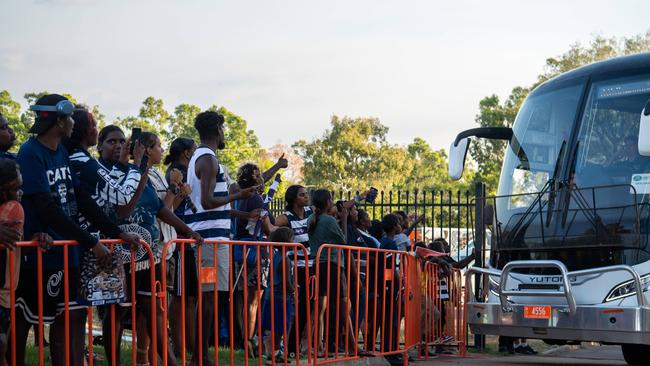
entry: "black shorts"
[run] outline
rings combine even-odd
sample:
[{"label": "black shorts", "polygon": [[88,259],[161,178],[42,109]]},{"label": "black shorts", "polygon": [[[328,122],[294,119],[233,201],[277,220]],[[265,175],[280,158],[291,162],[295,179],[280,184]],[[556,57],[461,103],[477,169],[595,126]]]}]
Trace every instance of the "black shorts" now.
[{"label": "black shorts", "polygon": [[185,287],[185,296],[194,297],[198,297],[198,274],[195,254],[194,249],[187,245],[185,246],[184,261],[184,272],[185,278],[181,281],[182,274],[181,257],[180,249],[175,251],[170,261],[174,261],[173,282],[172,295],[179,297],[183,294],[181,285]]},{"label": "black shorts", "polygon": [[[55,270],[43,269],[43,323],[48,324],[53,323],[56,317],[65,311],[64,286],[64,274],[63,270]],[[39,324],[38,311],[38,275],[36,269],[21,267],[20,274],[20,278],[16,292],[16,305],[17,309],[21,310],[26,320],[30,323],[35,324]],[[69,268],[69,292],[68,301],[70,310],[83,309],[88,307],[77,303],[78,294],[78,290],[80,286],[80,273],[78,268]]]},{"label": "black shorts", "polygon": [[8,334],[10,326],[10,309],[0,306],[0,334]]},{"label": "black shorts", "polygon": [[343,266],[339,267],[337,263],[331,262],[329,264],[329,277],[328,274],[328,262],[321,262],[319,268],[318,281],[318,296],[328,296],[328,282],[329,284],[329,294],[332,299],[337,298],[337,290],[339,295],[346,295],[346,272]]}]

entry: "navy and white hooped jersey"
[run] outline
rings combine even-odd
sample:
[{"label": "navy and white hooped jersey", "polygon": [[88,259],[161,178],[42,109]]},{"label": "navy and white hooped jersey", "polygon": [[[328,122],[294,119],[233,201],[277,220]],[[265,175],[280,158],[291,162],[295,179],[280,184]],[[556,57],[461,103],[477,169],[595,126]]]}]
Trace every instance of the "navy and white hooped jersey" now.
[{"label": "navy and white hooped jersey", "polygon": [[[188,165],[187,182],[192,190],[190,197],[197,209],[196,213],[187,208],[185,212],[185,221],[190,228],[198,233],[203,237],[207,239],[226,240],[230,239],[231,218],[230,217],[230,202],[224,205],[213,209],[205,209],[201,204],[201,180],[197,177],[195,168],[197,160],[201,157],[207,155],[216,156],[214,151],[205,147],[197,148]],[[224,197],[228,196],[228,185],[225,175],[225,168],[219,163],[219,170],[217,174],[215,187],[213,193],[213,197]]]},{"label": "navy and white hooped jersey", "polygon": [[290,227],[293,231],[294,235],[294,241],[301,243],[307,247],[309,247],[309,243],[308,226],[307,222],[312,213],[311,207],[304,207],[304,214],[302,219],[295,214],[291,211],[285,211],[284,213],[286,216],[289,223]]},{"label": "navy and white hooped jersey", "polygon": [[[111,167],[105,161],[98,161],[91,156],[85,149],[77,148],[71,151],[69,158],[72,171],[78,178],[82,187],[90,194],[97,204],[110,219],[117,221],[115,211],[117,206],[126,206],[133,197],[135,193],[141,177],[139,170],[133,166],[125,166],[118,164]],[[91,232],[96,231],[91,226],[84,218],[80,218],[80,226],[85,229]]]},{"label": "navy and white hooped jersey", "polygon": [[[309,256],[309,249],[308,220],[313,212],[310,207],[304,207],[304,214],[302,219],[292,212],[288,210],[284,212],[286,216],[291,229],[293,230],[294,236],[294,242],[301,243],[306,249]],[[298,267],[305,267],[307,263],[304,257],[303,251],[299,251],[295,254],[298,259],[297,263]],[[289,259],[293,259],[294,257],[293,251],[289,251],[287,254]],[[310,266],[314,263],[311,259],[308,263]]]}]

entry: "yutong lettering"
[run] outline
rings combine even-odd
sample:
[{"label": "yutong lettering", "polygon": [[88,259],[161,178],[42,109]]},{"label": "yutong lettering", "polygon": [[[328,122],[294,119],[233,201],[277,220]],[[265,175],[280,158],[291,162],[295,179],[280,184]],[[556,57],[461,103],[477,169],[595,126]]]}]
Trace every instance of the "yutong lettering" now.
[{"label": "yutong lettering", "polygon": [[[545,276],[541,277],[529,276],[529,282],[532,283],[562,283],[563,281],[563,277],[561,276]],[[577,277],[570,277],[569,279],[571,283],[576,282],[577,282]]]}]

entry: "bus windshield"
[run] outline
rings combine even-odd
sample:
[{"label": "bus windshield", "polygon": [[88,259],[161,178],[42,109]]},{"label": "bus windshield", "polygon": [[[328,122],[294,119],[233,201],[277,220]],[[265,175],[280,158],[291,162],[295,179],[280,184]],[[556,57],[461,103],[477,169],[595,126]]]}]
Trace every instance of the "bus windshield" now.
[{"label": "bus windshield", "polygon": [[[638,75],[633,77],[605,79],[594,82],[590,85],[582,115],[577,118],[579,129],[574,140],[570,139],[584,84],[571,85],[541,94],[536,94],[526,100],[516,119],[513,139],[507,152],[501,174],[498,195],[495,199],[498,250],[523,251],[528,254],[504,254],[495,259],[499,262],[515,259],[565,259],[577,268],[588,268],[593,266],[618,263],[633,264],[648,259],[647,238],[650,231],[650,158],[639,155],[637,145],[641,113],[650,97],[650,75]],[[561,184],[546,184],[555,177]],[[559,170],[564,176],[553,177]],[[572,164],[568,168],[561,164]]]},{"label": "bus windshield", "polygon": [[[569,150],[561,147],[568,142],[575,119],[584,84],[580,82],[558,89],[529,96],[522,106],[516,118],[513,130],[513,137],[506,152],[499,183],[497,207],[497,216],[500,222],[514,224],[521,214],[525,212],[543,189],[556,170],[556,163],[562,161],[558,154]],[[544,201],[548,199],[548,195],[543,195],[540,199]]]}]

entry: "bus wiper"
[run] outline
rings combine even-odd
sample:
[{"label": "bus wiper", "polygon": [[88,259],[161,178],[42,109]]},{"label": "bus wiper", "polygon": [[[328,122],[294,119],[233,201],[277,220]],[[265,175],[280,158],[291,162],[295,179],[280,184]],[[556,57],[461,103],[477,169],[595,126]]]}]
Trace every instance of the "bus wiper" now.
[{"label": "bus wiper", "polygon": [[[548,206],[547,211],[547,227],[550,220],[551,215],[549,215],[553,207],[557,189],[556,183],[558,175],[560,171],[559,166],[566,145],[566,141],[564,139],[557,157],[553,174],[545,184],[544,186],[536,196],[534,200],[513,227],[511,231],[512,232],[511,237],[515,239],[525,225],[525,221],[537,205],[538,207],[538,213],[541,217],[544,206]],[[541,203],[542,197],[549,191],[549,200],[543,204]]]},{"label": "bus wiper", "polygon": [[[593,196],[593,209],[590,205],[589,202],[581,192],[581,188],[577,186],[574,179],[569,178],[569,179],[565,184],[569,190],[563,206],[562,213],[561,225],[564,229],[566,225],[571,200],[576,203],[577,207],[584,215],[587,221],[592,225],[594,232],[604,237],[609,239],[611,236],[600,215],[598,214],[595,193]],[[578,140],[573,151],[569,175],[574,173],[577,162],[577,154],[579,149],[580,143]],[[568,227],[563,236],[562,241],[564,241],[569,232],[569,228]]]},{"label": "bus wiper", "polygon": [[549,181],[551,186],[549,192],[548,205],[547,209],[546,222],[546,227],[550,226],[550,222],[553,214],[554,205],[557,194],[557,192],[561,185],[561,182],[558,181],[558,175],[560,172],[560,166],[561,158],[564,152],[566,145],[566,140],[563,140],[562,144],[555,163],[553,174]]}]

